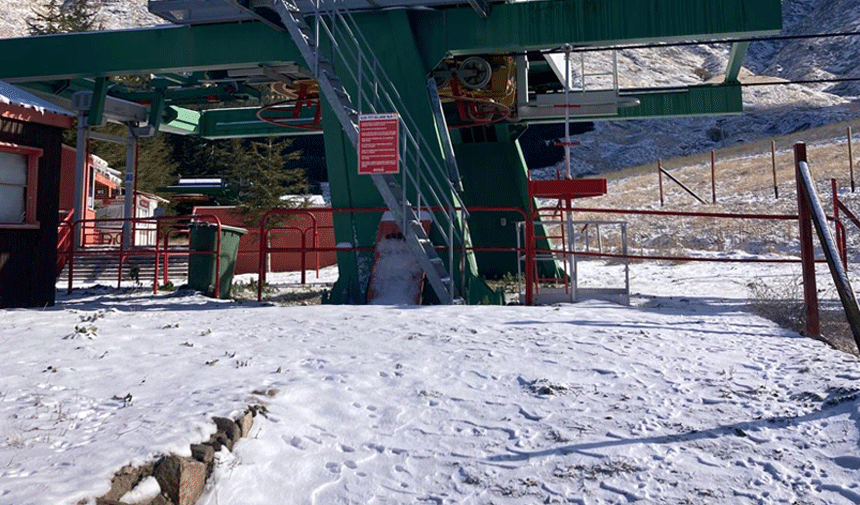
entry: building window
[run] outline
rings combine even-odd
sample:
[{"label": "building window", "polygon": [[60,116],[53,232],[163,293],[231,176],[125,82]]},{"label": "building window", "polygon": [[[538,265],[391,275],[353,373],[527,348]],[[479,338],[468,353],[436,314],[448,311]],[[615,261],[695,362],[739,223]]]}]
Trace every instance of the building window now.
[{"label": "building window", "polygon": [[42,150],[4,143],[0,143],[0,227],[19,226],[39,226],[36,218],[38,179],[38,161],[42,154]]}]

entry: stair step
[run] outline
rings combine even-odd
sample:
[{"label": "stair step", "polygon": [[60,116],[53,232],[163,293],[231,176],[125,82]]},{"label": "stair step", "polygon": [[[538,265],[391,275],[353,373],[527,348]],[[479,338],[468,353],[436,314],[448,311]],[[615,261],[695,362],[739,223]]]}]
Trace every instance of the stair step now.
[{"label": "stair step", "polygon": [[[357,145],[358,115],[351,98],[337,74],[334,63],[320,53],[313,30],[300,15],[294,0],[279,0],[273,5],[285,26],[306,62],[316,62],[316,69],[312,69],[319,84],[322,95],[328,100],[351,142]],[[445,272],[445,263],[438,255],[419,218],[411,207],[405,194],[397,179],[391,176],[373,176],[373,181],[397,223],[408,221],[407,228],[404,232],[410,249],[416,257],[439,300],[443,303],[453,302],[449,289],[453,284]],[[325,6],[332,9],[332,22],[343,23],[350,25],[351,21],[340,13],[338,5],[334,1]],[[359,88],[374,78],[386,86],[393,86],[388,80],[380,80],[381,75],[364,75],[369,80],[358,83]],[[348,42],[357,46],[358,58],[366,57],[367,48],[361,47],[360,39]],[[341,43],[326,30],[320,30],[322,35],[330,38],[334,47]],[[325,23],[327,18],[317,18],[317,23]],[[355,63],[347,60],[343,64],[350,65]],[[422,195],[420,199],[431,201]]]}]

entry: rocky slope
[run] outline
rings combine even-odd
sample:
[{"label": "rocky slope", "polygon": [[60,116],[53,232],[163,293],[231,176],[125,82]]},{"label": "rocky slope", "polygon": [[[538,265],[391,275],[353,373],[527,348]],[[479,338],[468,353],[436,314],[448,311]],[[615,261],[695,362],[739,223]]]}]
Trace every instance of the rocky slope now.
[{"label": "rocky slope", "polygon": [[[747,87],[744,91],[746,113],[741,116],[606,122],[595,123],[594,130],[578,137],[582,144],[573,153],[573,173],[592,174],[653,161],[657,158],[685,155],[756,139],[791,133],[860,115],[860,82],[841,83]],[[860,61],[860,36],[848,37],[754,42],[750,46],[741,80],[745,83],[760,82],[762,76],[780,77],[788,80],[850,77],[859,74],[855,69]],[[619,53],[619,77],[622,87],[653,85],[664,86],[697,84],[720,78],[728,58],[729,47],[726,43],[700,46],[626,50]],[[784,34],[853,32],[860,30],[860,0],[783,0]],[[102,0],[102,24],[106,30],[163,24],[163,20],[148,13],[146,0]],[[0,21],[0,37],[26,36],[26,19],[32,13],[33,0],[0,0],[4,15]],[[538,144],[526,147],[528,159],[539,166],[561,159],[561,149]],[[597,54],[593,58],[602,59],[596,65],[606,64],[608,56]],[[561,129],[556,130],[543,136],[560,135]]]},{"label": "rocky slope", "polygon": [[[149,13],[147,9],[147,0],[101,0],[100,20],[104,29],[110,29],[131,28],[156,25],[165,23],[162,19]],[[34,6],[44,2],[41,0],[0,0],[0,9],[4,13],[0,20],[0,38],[8,38],[26,36],[27,32],[26,19],[32,16]]]}]

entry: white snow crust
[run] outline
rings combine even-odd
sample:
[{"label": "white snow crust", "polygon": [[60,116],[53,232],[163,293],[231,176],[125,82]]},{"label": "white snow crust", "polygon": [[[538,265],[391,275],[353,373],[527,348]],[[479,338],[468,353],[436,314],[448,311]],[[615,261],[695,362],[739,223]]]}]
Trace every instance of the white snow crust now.
[{"label": "white snow crust", "polygon": [[37,112],[42,113],[47,112],[71,117],[75,117],[73,113],[54,104],[10,84],[4,81],[0,81],[0,103],[17,105],[36,110]]},{"label": "white snow crust", "polygon": [[[200,504],[438,503],[443,504],[626,503],[857,503],[860,435],[859,360],[781,328],[747,311],[747,284],[755,279],[776,280],[797,275],[796,267],[781,265],[632,264],[633,301],[630,308],[596,301],[545,307],[274,306],[216,300],[185,292],[163,295],[91,287],[62,296],[56,308],[0,311],[0,344],[5,349],[0,375],[0,505],[62,505],[95,498],[108,490],[112,473],[129,463],[140,463],[170,452],[189,455],[188,444],[204,441],[215,429],[209,418],[239,414],[250,404],[266,404],[267,413],[231,453],[218,452],[215,473]],[[601,278],[607,270],[598,262],[583,262],[581,277]]]}]

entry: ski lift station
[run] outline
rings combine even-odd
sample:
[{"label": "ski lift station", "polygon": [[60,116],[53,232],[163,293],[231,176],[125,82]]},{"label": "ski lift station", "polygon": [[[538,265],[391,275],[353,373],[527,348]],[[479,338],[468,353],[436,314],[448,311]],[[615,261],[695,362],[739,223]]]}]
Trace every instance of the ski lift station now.
[{"label": "ski lift station", "polygon": [[[606,192],[605,179],[573,179],[563,172],[556,181],[530,181],[518,139],[530,124],[742,113],[742,95],[738,77],[750,38],[778,34],[782,25],[781,0],[467,0],[149,0],[148,9],[167,24],[150,28],[55,35],[0,40],[0,78],[77,115],[77,177],[82,179],[88,139],[119,142],[129,146],[125,187],[133,186],[137,139],[160,132],[214,139],[322,134],[330,185],[339,278],[327,298],[329,303],[362,303],[388,299],[392,289],[406,289],[410,298],[427,303],[491,303],[499,301],[482,279],[522,271],[529,286],[541,277],[567,275],[567,259],[535,254],[549,237],[547,218],[536,213],[536,198],[559,200],[561,228],[572,226],[563,209],[573,198],[597,198]],[[620,86],[615,52],[619,48],[681,42],[722,42],[732,46],[722,80],[670,88],[645,83],[636,89]],[[0,257],[10,253],[15,234],[35,233],[27,228],[0,225]],[[110,121],[127,125],[127,137],[111,137],[92,129]],[[82,185],[78,179],[74,221],[81,220]],[[145,76],[143,87],[112,77]],[[570,160],[570,134],[560,141]],[[43,219],[39,226],[56,229],[59,222]],[[132,198],[126,198],[127,216],[131,216]],[[82,243],[77,227],[72,242]],[[0,151],[14,149],[5,141]]]}]

